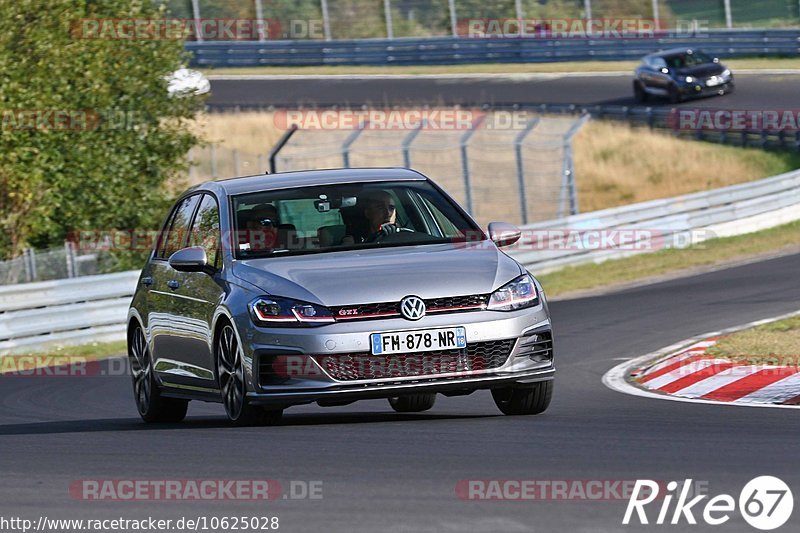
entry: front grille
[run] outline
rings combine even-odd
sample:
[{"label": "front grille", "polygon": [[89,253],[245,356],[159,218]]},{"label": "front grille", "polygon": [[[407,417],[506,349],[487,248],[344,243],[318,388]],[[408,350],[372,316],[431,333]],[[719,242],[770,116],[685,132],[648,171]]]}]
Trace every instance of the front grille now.
[{"label": "front grille", "polygon": [[[400,302],[384,302],[378,303],[332,307],[331,312],[338,321],[354,320],[364,320],[396,317],[400,316]],[[444,297],[424,300],[427,313],[435,313],[456,312],[483,309],[488,304],[489,295],[466,295],[459,296]]]},{"label": "front grille", "polygon": [[470,343],[466,349],[454,350],[444,350],[406,354],[380,355],[372,355],[368,352],[362,352],[313,356],[320,366],[336,380],[347,381],[432,376],[455,373],[488,370],[498,368],[506,362],[517,339],[506,340]]}]

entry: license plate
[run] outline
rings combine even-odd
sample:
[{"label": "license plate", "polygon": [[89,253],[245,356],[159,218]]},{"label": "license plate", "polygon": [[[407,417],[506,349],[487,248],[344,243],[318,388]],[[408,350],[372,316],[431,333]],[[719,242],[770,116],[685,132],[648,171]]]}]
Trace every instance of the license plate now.
[{"label": "license plate", "polygon": [[370,335],[372,355],[381,355],[402,353],[419,352],[466,348],[467,344],[465,327],[431,329],[415,331],[383,333],[374,333]]}]

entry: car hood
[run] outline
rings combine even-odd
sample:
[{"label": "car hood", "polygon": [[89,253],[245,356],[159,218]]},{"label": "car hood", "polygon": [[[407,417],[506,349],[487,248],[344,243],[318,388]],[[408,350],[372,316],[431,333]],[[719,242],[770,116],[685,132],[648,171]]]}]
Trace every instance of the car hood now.
[{"label": "car hood", "polygon": [[699,78],[706,78],[711,76],[720,75],[725,69],[724,65],[717,63],[712,63],[708,64],[703,64],[692,67],[677,70],[677,73],[683,76],[691,76]]},{"label": "car hood", "polygon": [[416,295],[424,299],[435,297],[490,293],[524,272],[518,263],[500,251],[493,245],[483,242],[474,244],[447,244],[362,250],[235,261],[232,268],[233,275],[256,286],[269,295],[280,296],[331,306],[398,301],[407,295]]}]

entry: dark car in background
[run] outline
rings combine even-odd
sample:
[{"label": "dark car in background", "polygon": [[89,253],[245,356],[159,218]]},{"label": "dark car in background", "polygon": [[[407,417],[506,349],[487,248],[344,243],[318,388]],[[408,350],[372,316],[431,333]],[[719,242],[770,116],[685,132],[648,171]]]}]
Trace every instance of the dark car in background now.
[{"label": "dark car in background", "polygon": [[634,94],[638,103],[645,103],[651,96],[668,98],[671,103],[678,103],[688,98],[697,96],[720,95],[734,91],[734,81],[732,72],[716,58],[696,49],[679,48],[665,51],[645,56],[636,70],[633,85]]}]

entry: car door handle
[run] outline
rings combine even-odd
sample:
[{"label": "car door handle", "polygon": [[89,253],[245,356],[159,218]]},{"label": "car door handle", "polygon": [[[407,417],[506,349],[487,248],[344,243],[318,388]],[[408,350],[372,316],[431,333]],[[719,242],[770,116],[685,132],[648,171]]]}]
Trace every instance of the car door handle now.
[{"label": "car door handle", "polygon": [[176,280],[170,280],[167,282],[167,286],[171,289],[175,290],[179,288],[180,287],[180,283]]},{"label": "car door handle", "polygon": [[149,277],[144,277],[141,279],[141,283],[144,285],[149,287],[150,286],[153,284],[153,278],[148,276]]}]

